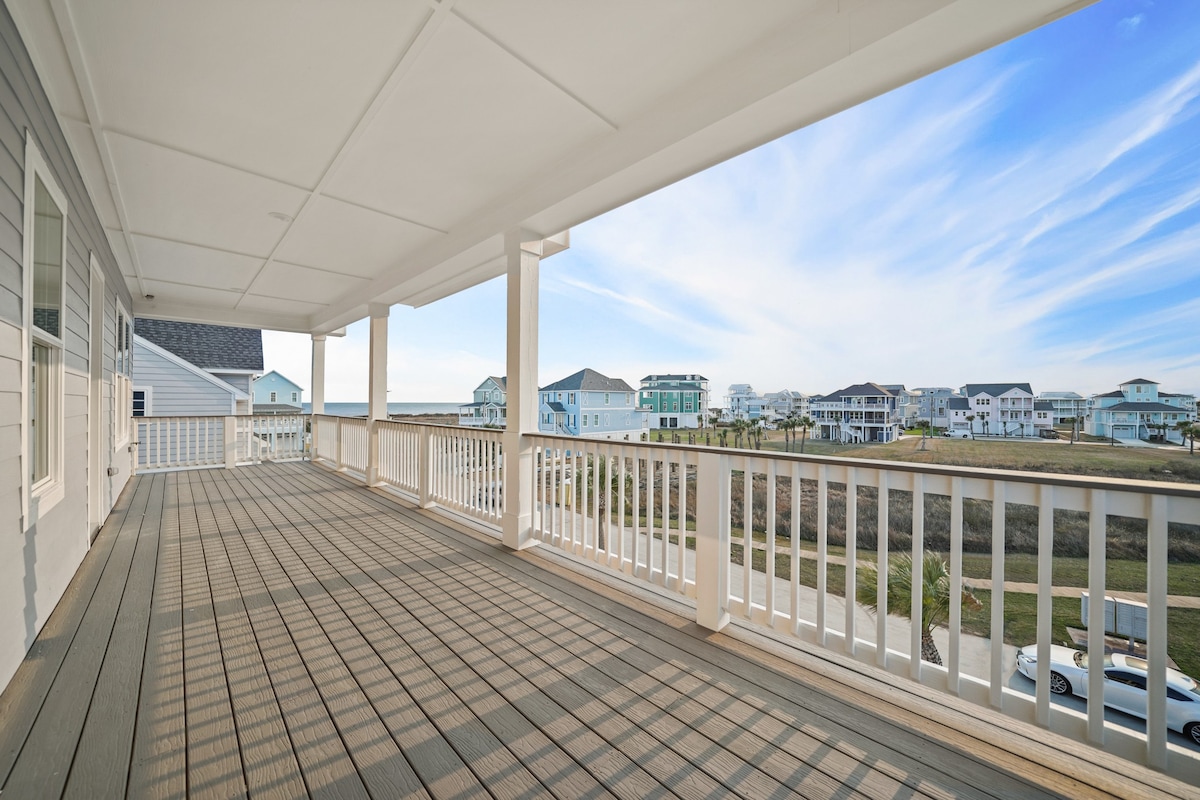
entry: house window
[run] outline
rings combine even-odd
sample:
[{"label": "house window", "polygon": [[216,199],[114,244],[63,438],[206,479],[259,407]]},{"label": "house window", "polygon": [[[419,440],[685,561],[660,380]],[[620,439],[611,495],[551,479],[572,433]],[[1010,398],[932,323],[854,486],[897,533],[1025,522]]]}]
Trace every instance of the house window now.
[{"label": "house window", "polygon": [[141,417],[148,416],[149,410],[149,405],[147,393],[146,389],[134,389],[132,392],[132,417]]},{"label": "house window", "polygon": [[600,423],[599,418],[599,414],[594,414],[593,416],[593,420],[594,426],[598,427]]},{"label": "house window", "polygon": [[585,413],[583,416],[582,414],[582,427],[588,427],[588,417]]},{"label": "house window", "polygon": [[23,278],[27,328],[30,333],[28,348],[27,467],[30,480],[30,496],[39,498],[39,511],[44,511],[62,498],[63,440],[63,320],[65,277],[65,245],[67,202],[31,136],[27,135],[24,205]]},{"label": "house window", "polygon": [[608,393],[604,393],[604,404],[609,406],[610,402],[610,394]]},{"label": "house window", "polygon": [[293,403],[297,403],[299,399],[298,396],[298,392],[292,392],[291,395],[291,402]]},{"label": "house window", "polygon": [[114,360],[116,367],[114,391],[115,395],[113,408],[114,422],[114,430],[118,447],[129,441],[131,432],[132,378],[132,325],[128,314],[118,309],[116,334],[114,344],[115,349]]},{"label": "house window", "polygon": [[277,392],[273,391],[269,393],[269,403],[277,403]]},{"label": "house window", "polygon": [[571,391],[568,395],[568,405],[576,405],[575,393]]}]

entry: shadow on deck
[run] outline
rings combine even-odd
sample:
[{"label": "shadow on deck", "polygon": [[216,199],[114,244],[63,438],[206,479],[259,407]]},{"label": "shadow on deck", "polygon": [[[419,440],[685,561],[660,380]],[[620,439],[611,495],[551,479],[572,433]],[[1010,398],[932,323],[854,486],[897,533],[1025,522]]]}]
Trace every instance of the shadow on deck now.
[{"label": "shadow on deck", "polygon": [[[838,666],[800,667],[724,634],[709,634],[647,602],[528,554],[516,554],[308,463],[145,475],[130,483],[68,591],[0,700],[0,793],[5,797],[83,797],[273,796],[388,797],[553,796],[944,797],[1177,796],[1194,790],[1143,768],[1121,763],[1119,774],[1100,767],[1104,753],[1082,758],[1051,734],[1007,721],[1002,729],[978,719],[982,710],[904,709],[891,703],[908,692],[882,681],[872,696],[830,678]],[[938,720],[949,713],[973,714],[979,738]],[[1041,746],[1046,757],[1027,760]]]}]

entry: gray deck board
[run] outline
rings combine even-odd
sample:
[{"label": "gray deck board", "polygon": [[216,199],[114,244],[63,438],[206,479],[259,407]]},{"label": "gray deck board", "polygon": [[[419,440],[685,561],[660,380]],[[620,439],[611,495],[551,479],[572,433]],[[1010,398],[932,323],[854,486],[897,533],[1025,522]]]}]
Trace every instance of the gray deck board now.
[{"label": "gray deck board", "polygon": [[5,797],[54,797],[62,795],[113,629],[132,563],[143,511],[151,494],[152,481],[142,481],[135,489],[130,508],[94,590],[86,600],[86,606],[58,670],[24,742],[21,752],[25,757],[17,759],[3,787]]},{"label": "gray deck board", "polygon": [[160,542],[159,531],[162,521],[165,475],[153,477],[150,493],[139,525],[133,559],[107,649],[73,761],[64,796],[81,798],[114,797],[125,794],[136,720],[139,695]]},{"label": "gray deck board", "polygon": [[0,699],[0,786],[6,785],[15,764],[74,639],[89,603],[105,570],[122,526],[137,496],[132,490],[122,494],[59,603],[46,622]]},{"label": "gray deck board", "polygon": [[883,712],[878,700],[848,692],[829,676],[805,672],[629,598],[619,598],[563,571],[554,571],[322,469],[295,463],[143,476],[129,486],[46,629],[60,640],[38,643],[0,700],[0,793],[4,797],[475,797],[712,797],[969,798],[1099,796],[1095,784],[1080,783],[929,723]]}]

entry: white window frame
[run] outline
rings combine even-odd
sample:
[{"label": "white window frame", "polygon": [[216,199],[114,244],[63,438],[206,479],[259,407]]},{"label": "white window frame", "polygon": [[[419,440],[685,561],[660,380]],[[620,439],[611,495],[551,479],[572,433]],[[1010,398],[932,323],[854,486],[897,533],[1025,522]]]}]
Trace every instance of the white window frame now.
[{"label": "white window frame", "polygon": [[269,394],[269,398],[268,402],[273,404],[277,402],[277,392],[272,390]]},{"label": "white window frame", "polygon": [[153,396],[153,386],[145,386],[138,385],[131,386],[130,397],[131,404],[130,409],[130,415],[133,419],[133,395],[138,392],[142,392],[144,396],[143,401],[143,417],[147,417],[152,416]]},{"label": "white window frame", "polygon": [[[27,488],[22,493],[23,524],[27,530],[45,513],[58,504],[65,497],[64,480],[64,339],[66,283],[69,270],[67,266],[67,232],[69,225],[69,207],[66,196],[30,133],[26,130],[22,272],[23,292],[23,321],[21,456],[22,484]],[[36,182],[39,178],[62,215],[61,266],[59,308],[59,336],[55,337],[33,326],[34,238]],[[49,361],[45,376],[48,399],[45,421],[49,429],[47,445],[48,466],[46,476],[34,483],[30,473],[31,377],[34,344],[48,348]]]},{"label": "white window frame", "polygon": [[[113,402],[114,434],[117,448],[126,447],[131,440],[133,432],[132,417],[132,354],[133,318],[121,302],[117,302],[116,307],[114,346],[114,398]],[[128,347],[122,348],[123,339],[128,337]]]}]

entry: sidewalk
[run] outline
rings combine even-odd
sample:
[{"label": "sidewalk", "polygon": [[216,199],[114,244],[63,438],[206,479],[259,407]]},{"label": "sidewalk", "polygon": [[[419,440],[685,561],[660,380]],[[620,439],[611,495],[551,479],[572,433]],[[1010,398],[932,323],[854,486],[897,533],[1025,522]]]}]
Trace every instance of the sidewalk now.
[{"label": "sidewalk", "polygon": [[[1200,597],[1181,595],[1167,595],[1167,607],[1200,609]],[[1038,584],[1020,582],[1004,581],[1004,592],[1009,593],[1038,594]],[[1105,596],[1140,602],[1147,602],[1147,594],[1138,592],[1106,590]],[[1075,587],[1053,586],[1050,593],[1055,597],[1079,597],[1081,592],[1087,591],[1087,587]],[[964,582],[974,588],[984,590],[991,590],[993,582],[989,579],[973,578],[964,578]],[[845,566],[845,557],[828,554],[827,563]],[[802,557],[812,561],[816,561],[813,551],[801,550]]]}]

